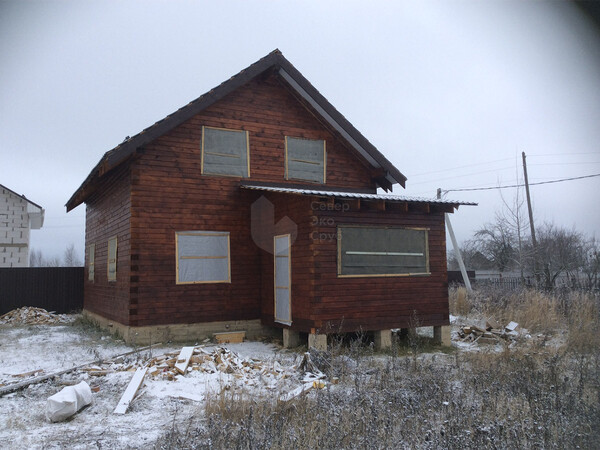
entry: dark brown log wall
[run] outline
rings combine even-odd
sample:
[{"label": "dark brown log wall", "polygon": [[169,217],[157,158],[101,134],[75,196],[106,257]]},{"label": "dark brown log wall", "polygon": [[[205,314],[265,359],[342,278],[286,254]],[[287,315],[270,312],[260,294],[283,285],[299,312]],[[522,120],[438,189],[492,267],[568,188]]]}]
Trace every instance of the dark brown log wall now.
[{"label": "dark brown log wall", "polygon": [[[449,315],[447,284],[445,232],[444,213],[415,210],[409,205],[387,203],[383,206],[362,201],[358,210],[358,202],[348,203],[350,210],[318,210],[318,224],[314,231],[315,245],[318,249],[315,254],[315,271],[319,274],[316,278],[311,310],[314,326],[327,330],[373,330],[419,326],[447,325]],[[337,226],[350,224],[372,226],[397,226],[421,228],[428,228],[430,275],[379,277],[337,277]],[[385,211],[377,209],[384,207]]]},{"label": "dark brown log wall", "polygon": [[[131,226],[131,300],[129,324],[133,326],[261,318],[261,295],[274,295],[262,292],[262,278],[269,269],[272,283],[272,268],[262,266],[261,251],[253,242],[250,232],[250,203],[245,192],[239,188],[240,181],[264,181],[284,183],[284,136],[291,136],[326,140],[327,154],[327,178],[325,187],[338,187],[374,192],[375,186],[370,171],[304,107],[273,76],[264,80],[254,80],[146,147],[142,156],[132,163]],[[176,285],[175,232],[187,230],[229,231],[231,240],[231,283]],[[200,160],[201,129],[203,125],[249,131],[250,179],[201,175]],[[312,269],[304,267],[306,273]]]},{"label": "dark brown log wall", "polygon": [[[130,192],[131,186],[127,162],[111,173],[107,174],[100,183],[95,193],[90,196],[86,202],[86,233],[84,299],[84,308],[90,311],[121,323],[127,323],[129,316],[130,251]],[[107,275],[107,261],[108,239],[117,235],[117,280],[109,282]],[[88,280],[89,260],[89,247],[91,243],[95,244],[95,275],[93,283]]]}]

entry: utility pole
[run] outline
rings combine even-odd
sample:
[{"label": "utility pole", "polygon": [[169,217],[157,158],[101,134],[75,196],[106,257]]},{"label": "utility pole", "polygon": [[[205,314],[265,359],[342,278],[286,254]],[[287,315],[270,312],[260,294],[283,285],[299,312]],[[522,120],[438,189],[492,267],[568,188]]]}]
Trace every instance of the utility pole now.
[{"label": "utility pole", "polygon": [[529,187],[525,152],[522,152],[523,167],[526,192],[526,197],[527,201],[529,218],[532,241],[534,255],[533,261],[533,265],[536,283],[539,286],[540,279],[539,274],[537,269],[538,251],[532,209]]},{"label": "utility pole", "polygon": [[[450,235],[453,247],[466,288],[468,292],[472,292],[472,287],[465,267],[453,230],[450,220],[449,216],[446,212],[444,215],[447,228]],[[441,200],[441,188],[437,188],[437,198]]]}]

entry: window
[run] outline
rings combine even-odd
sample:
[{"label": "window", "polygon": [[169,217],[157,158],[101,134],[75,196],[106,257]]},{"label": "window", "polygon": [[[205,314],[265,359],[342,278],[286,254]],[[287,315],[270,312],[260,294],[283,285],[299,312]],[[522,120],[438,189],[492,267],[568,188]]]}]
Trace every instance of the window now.
[{"label": "window", "polygon": [[187,231],[185,232],[176,232],[176,251],[177,257],[176,284],[207,283],[230,283],[230,255],[229,232],[209,231]]},{"label": "window", "polygon": [[429,274],[428,241],[428,231],[424,229],[416,229],[385,227],[374,227],[340,226],[338,230],[338,276],[388,276]]},{"label": "window", "polygon": [[232,130],[207,127],[202,126],[202,135],[201,168],[202,174],[234,176],[239,177],[249,177],[249,162],[248,131]]},{"label": "window", "polygon": [[88,280],[94,282],[95,272],[95,244],[90,244],[88,247]]},{"label": "window", "polygon": [[285,141],[285,171],[286,179],[294,179],[321,183],[325,183],[326,173],[326,152],[324,140],[314,140],[295,138],[286,136]]},{"label": "window", "polygon": [[116,281],[117,259],[117,236],[109,239],[108,244],[107,272],[108,277],[108,281]]}]

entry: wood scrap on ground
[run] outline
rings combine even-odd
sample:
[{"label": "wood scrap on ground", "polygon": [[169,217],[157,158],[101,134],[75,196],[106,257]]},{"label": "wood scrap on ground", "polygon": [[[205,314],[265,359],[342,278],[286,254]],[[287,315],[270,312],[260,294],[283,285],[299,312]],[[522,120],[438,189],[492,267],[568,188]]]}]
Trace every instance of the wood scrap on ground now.
[{"label": "wood scrap on ground", "polygon": [[[24,388],[30,385],[39,383],[77,370],[85,370],[89,367],[99,367],[99,365],[103,364],[105,360],[103,359],[75,366],[61,371],[55,372],[45,375],[35,377],[21,382],[8,384],[8,385],[0,387],[0,397],[9,393],[11,393]],[[149,346],[124,353],[113,357],[112,359],[116,359],[136,353],[151,349],[152,348],[162,344],[158,343]]]},{"label": "wood scrap on ground", "polygon": [[32,307],[23,307],[8,312],[1,316],[0,317],[0,324],[9,324],[13,325],[30,324],[52,324],[69,323],[74,320],[73,316],[65,314],[56,314],[48,311],[42,308]]},{"label": "wood scrap on ground", "polygon": [[116,414],[125,414],[130,404],[133,400],[139,389],[143,381],[145,375],[147,371],[147,367],[142,368],[138,368],[127,387],[113,413]]},{"label": "wood scrap on ground", "polygon": [[194,347],[183,347],[180,353],[174,366],[175,368],[181,375],[185,375],[185,374],[194,351]]},{"label": "wood scrap on ground", "polygon": [[461,340],[469,342],[475,342],[483,344],[495,344],[508,341],[513,341],[522,336],[528,336],[528,330],[520,328],[518,323],[512,321],[503,328],[494,318],[489,318],[485,321],[478,321],[468,326],[461,327],[458,334]]}]

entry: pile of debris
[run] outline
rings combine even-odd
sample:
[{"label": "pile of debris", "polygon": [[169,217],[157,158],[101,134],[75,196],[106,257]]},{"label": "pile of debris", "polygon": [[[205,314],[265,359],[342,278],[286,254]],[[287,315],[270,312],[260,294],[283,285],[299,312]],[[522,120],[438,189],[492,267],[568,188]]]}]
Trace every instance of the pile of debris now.
[{"label": "pile of debris", "polygon": [[250,386],[257,384],[258,380],[268,388],[274,389],[278,381],[291,377],[296,371],[296,367],[284,368],[276,361],[266,362],[255,359],[245,359],[228,349],[220,346],[207,348],[203,345],[194,347],[183,347],[180,352],[171,352],[156,356],[144,361],[128,362],[122,357],[107,361],[100,365],[92,365],[83,369],[91,376],[103,376],[113,372],[128,371],[134,371],[141,367],[147,367],[149,376],[155,379],[162,379],[174,381],[179,377],[195,371],[208,374],[219,373],[229,374]]},{"label": "pile of debris", "polygon": [[72,316],[64,314],[56,314],[53,312],[49,312],[43,308],[31,307],[23,307],[8,312],[0,317],[0,324],[26,325],[35,324],[53,324],[68,323],[74,320]]},{"label": "pile of debris", "polygon": [[503,327],[494,318],[488,318],[487,320],[483,320],[469,326],[460,327],[458,334],[463,341],[472,342],[476,342],[484,344],[496,344],[503,341],[514,341],[520,337],[529,335],[528,330],[520,327],[518,323],[512,321]]}]

